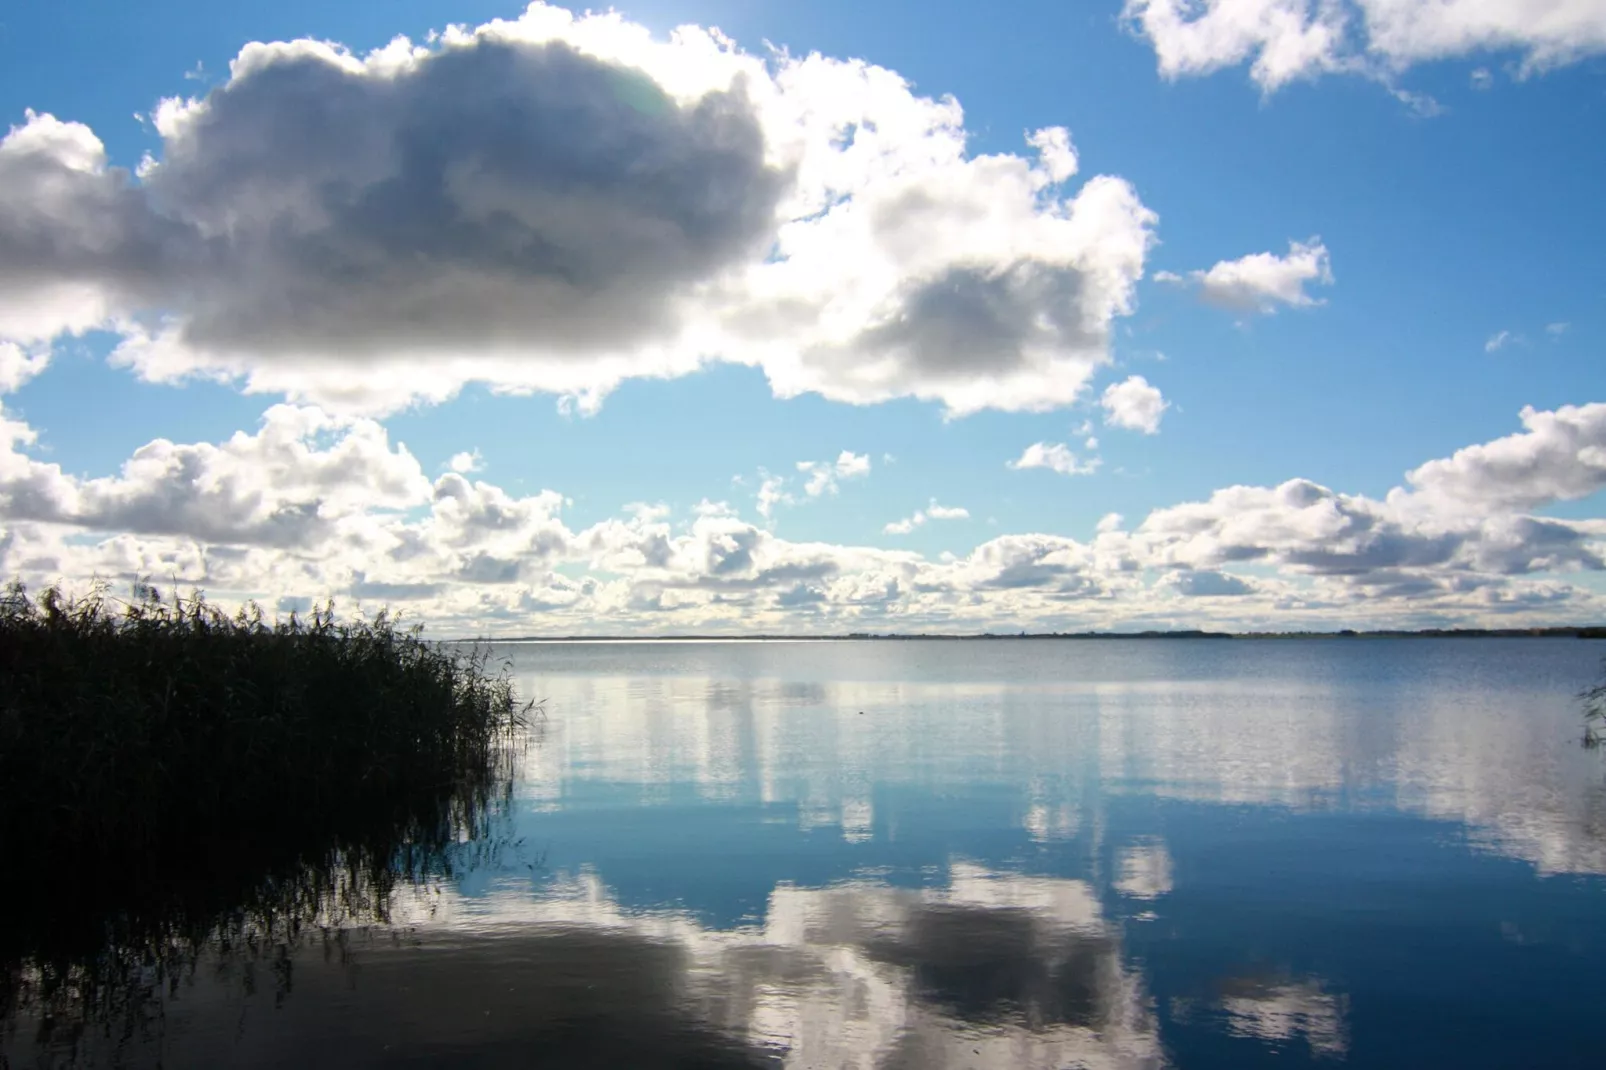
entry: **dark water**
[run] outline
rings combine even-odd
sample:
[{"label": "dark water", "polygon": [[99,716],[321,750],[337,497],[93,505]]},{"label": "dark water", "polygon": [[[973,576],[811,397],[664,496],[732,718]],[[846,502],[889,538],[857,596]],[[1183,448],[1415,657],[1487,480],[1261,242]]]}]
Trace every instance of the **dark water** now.
[{"label": "dark water", "polygon": [[1606,968],[1606,758],[1581,751],[1577,691],[1598,678],[1603,644],[1572,640],[1100,641],[545,645],[510,647],[525,693],[548,699],[549,730],[527,753],[498,856],[399,902],[392,925],[311,937],[247,958],[215,956],[174,984],[137,1027],[90,1026],[67,1043],[24,1014],[0,1038],[12,1067],[65,1063],[187,1066],[1030,1067],[1563,1067],[1606,1066],[1606,1034],[1599,1017]]}]

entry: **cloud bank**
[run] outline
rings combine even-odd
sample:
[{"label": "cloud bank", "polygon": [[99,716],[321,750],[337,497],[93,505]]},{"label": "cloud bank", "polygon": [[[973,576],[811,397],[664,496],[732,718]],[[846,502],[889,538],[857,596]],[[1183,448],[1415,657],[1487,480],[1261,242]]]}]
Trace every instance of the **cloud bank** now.
[{"label": "cloud bank", "polygon": [[[434,478],[379,422],[305,406],[275,405],[256,428],[217,444],[154,441],[134,452],[117,474],[81,479],[33,456],[34,431],[23,421],[0,418],[0,570],[31,582],[154,579],[201,586],[226,599],[308,600],[333,595],[348,605],[402,604],[448,632],[573,634],[772,630],[778,632],[1116,628],[1153,626],[1312,627],[1600,619],[1606,604],[1586,577],[1606,569],[1606,522],[1541,516],[1536,511],[1606,489],[1606,403],[1521,412],[1523,430],[1417,466],[1381,501],[1294,478],[1275,486],[1231,486],[1196,500],[1154,510],[1132,527],[1112,514],[1086,539],[1043,533],[1005,534],[983,542],[963,556],[790,540],[727,503],[709,501],[680,516],[665,507],[636,507],[581,529],[564,520],[565,496],[554,489],[521,496],[478,478],[467,463]],[[1087,465],[1062,446],[1038,443],[1010,467],[1075,472]],[[968,510],[933,503],[883,530],[894,537],[929,523],[964,519]],[[798,474],[798,481],[856,475],[869,458],[847,452]]]}]

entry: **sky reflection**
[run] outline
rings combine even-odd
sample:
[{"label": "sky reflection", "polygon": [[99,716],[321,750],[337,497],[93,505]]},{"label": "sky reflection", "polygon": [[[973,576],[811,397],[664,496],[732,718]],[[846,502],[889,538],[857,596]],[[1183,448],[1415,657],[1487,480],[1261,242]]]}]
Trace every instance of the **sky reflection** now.
[{"label": "sky reflection", "polygon": [[495,851],[401,906],[395,931],[291,949],[293,983],[242,985],[240,968],[201,971],[164,1004],[158,1036],[143,1048],[176,1065],[397,1065],[473,1059],[480,1066],[1092,1067],[1247,1067],[1297,1064],[1411,1067],[1593,1066],[1599,1047],[1591,1013],[1605,955],[1606,769],[1578,747],[1576,689],[1595,672],[1595,645],[1579,642],[1337,643],[999,644],[835,644],[514,649],[523,692],[547,697],[548,730],[528,752]]}]

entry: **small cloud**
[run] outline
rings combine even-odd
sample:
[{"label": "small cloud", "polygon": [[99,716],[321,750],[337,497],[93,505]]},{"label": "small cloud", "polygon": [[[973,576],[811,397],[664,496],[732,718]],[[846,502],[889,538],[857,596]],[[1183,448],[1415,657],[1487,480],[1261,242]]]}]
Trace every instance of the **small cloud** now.
[{"label": "small cloud", "polygon": [[1042,128],[1028,135],[1026,139],[1028,144],[1037,149],[1042,170],[1052,183],[1061,183],[1075,175],[1079,168],[1078,158],[1066,127],[1057,126]]},{"label": "small cloud", "polygon": [[1492,87],[1494,80],[1493,74],[1488,67],[1480,67],[1473,70],[1470,75],[1470,83],[1473,88],[1479,90],[1487,90]]},{"label": "small cloud", "polygon": [[1398,101],[1407,106],[1418,118],[1432,118],[1444,114],[1446,109],[1431,95],[1415,92],[1394,87],[1389,89],[1390,94]]},{"label": "small cloud", "polygon": [[1332,285],[1334,281],[1328,250],[1318,237],[1305,242],[1290,241],[1288,254],[1282,256],[1269,252],[1250,254],[1236,260],[1220,261],[1207,270],[1191,270],[1186,277],[1167,271],[1157,272],[1154,278],[1160,282],[1194,286],[1205,303],[1237,311],[1270,314],[1280,305],[1291,307],[1311,307],[1325,302],[1306,292],[1306,284]]},{"label": "small cloud", "polygon": [[845,450],[839,455],[835,466],[837,475],[841,478],[849,478],[866,475],[871,471],[871,463],[868,454],[857,455]]},{"label": "small cloud", "polygon": [[1106,534],[1120,530],[1124,520],[1123,514],[1112,512],[1103,516],[1098,522],[1095,530],[1100,534]]},{"label": "small cloud", "polygon": [[[802,493],[808,498],[818,498],[825,495],[838,493],[840,481],[868,476],[872,468],[869,454],[856,454],[844,449],[834,461],[800,461],[795,464],[796,471],[806,478]],[[772,519],[775,511],[780,505],[796,505],[799,500],[788,488],[788,477],[773,475],[761,468],[758,474],[761,481],[756,495],[758,512],[767,520]]]},{"label": "small cloud", "polygon": [[473,450],[456,453],[450,458],[446,465],[451,471],[461,474],[468,474],[483,471],[485,467],[484,458],[477,448]]},{"label": "small cloud", "polygon": [[839,481],[866,476],[871,472],[871,462],[868,454],[858,455],[844,449],[839,455],[835,462],[797,462],[797,470],[809,476],[804,492],[811,497],[818,497],[827,493],[837,493]]},{"label": "small cloud", "polygon": [[1484,348],[1486,353],[1493,353],[1498,351],[1519,338],[1508,330],[1500,330],[1485,341]]},{"label": "small cloud", "polygon": [[1554,338],[1558,338],[1566,333],[1570,329],[1571,323],[1563,321],[1548,324],[1545,328],[1546,332]]},{"label": "small cloud", "polygon": [[186,71],[183,76],[185,80],[204,82],[209,80],[208,76],[204,68],[203,62],[198,60],[193,69]]},{"label": "small cloud", "polygon": [[886,524],[883,529],[885,534],[907,535],[930,520],[945,520],[968,519],[970,515],[965,507],[944,507],[932,499],[927,509],[917,511],[906,518]]},{"label": "small cloud", "polygon": [[1045,468],[1063,475],[1091,474],[1101,465],[1101,458],[1093,457],[1083,461],[1078,459],[1065,444],[1038,442],[1026,448],[1019,459],[1007,463],[1008,468],[1019,470],[1035,468]]},{"label": "small cloud", "polygon": [[775,509],[780,505],[793,503],[794,499],[785,489],[785,477],[771,476],[761,470],[760,474],[763,478],[756,496],[758,513],[767,520],[772,519]]},{"label": "small cloud", "polygon": [[[1162,414],[1169,406],[1158,388],[1152,386],[1143,376],[1134,375],[1119,384],[1113,384],[1104,391],[1100,404],[1105,410],[1105,424],[1153,435],[1158,432]],[[1089,448],[1096,447],[1096,440]]]}]

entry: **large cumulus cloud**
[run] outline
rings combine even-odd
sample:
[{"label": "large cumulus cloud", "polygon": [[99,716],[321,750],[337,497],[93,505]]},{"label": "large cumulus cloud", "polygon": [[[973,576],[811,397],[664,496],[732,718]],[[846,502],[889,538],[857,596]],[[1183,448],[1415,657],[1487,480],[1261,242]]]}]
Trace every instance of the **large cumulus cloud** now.
[{"label": "large cumulus cloud", "polygon": [[615,15],[579,17],[537,3],[519,20],[450,31],[424,46],[402,40],[363,57],[322,42],[255,43],[240,51],[227,80],[197,100],[165,100],[152,115],[162,146],[133,173],[111,163],[96,133],[77,123],[31,112],[0,145],[0,339],[27,343],[103,325],[125,334],[115,359],[158,381],[204,374],[336,409],[374,412],[449,396],[467,382],[561,394],[593,406],[626,377],[681,375],[712,359],[758,364],[783,396],[808,391],[856,404],[913,395],[955,410],[1048,408],[1075,400],[1106,355],[1112,319],[1129,312],[1155,219],[1126,181],[1102,175],[1069,189],[1078,162],[1066,131],[1050,127],[1023,139],[1022,154],[970,156],[959,104],[917,96],[896,74],[858,61],[749,55],[716,32],[688,27],[661,41]]}]

